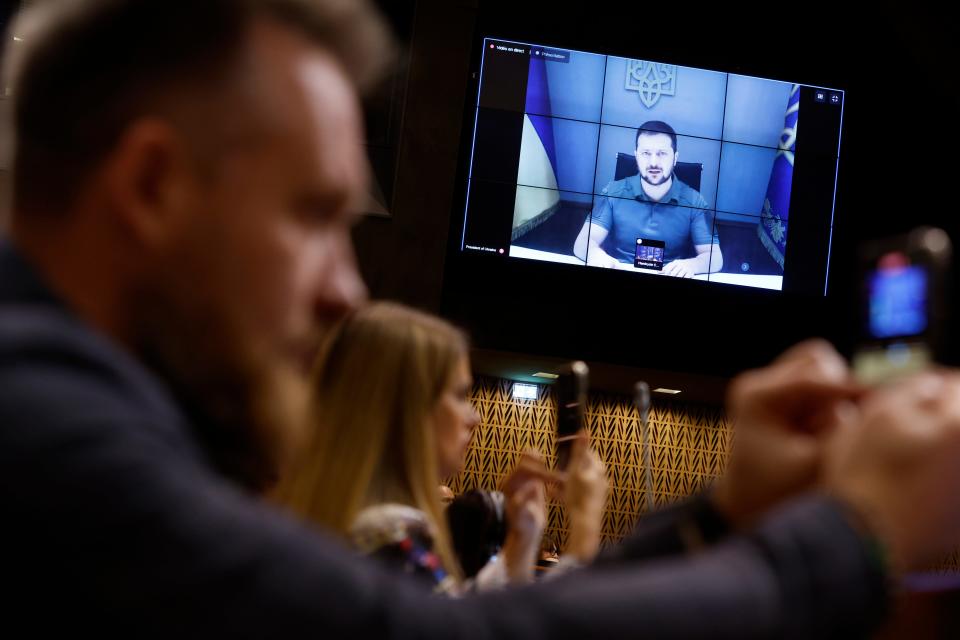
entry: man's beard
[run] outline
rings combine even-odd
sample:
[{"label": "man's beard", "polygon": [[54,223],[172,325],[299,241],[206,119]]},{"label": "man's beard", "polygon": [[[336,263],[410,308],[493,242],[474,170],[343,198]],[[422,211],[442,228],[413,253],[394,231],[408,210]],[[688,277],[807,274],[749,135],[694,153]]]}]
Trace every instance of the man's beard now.
[{"label": "man's beard", "polygon": [[280,354],[273,353],[245,338],[226,310],[209,303],[201,308],[196,301],[154,292],[139,297],[137,325],[140,331],[138,350],[145,363],[164,379],[185,411],[195,436],[212,464],[221,474],[253,491],[262,492],[274,483],[283,465],[304,434],[309,422],[309,382],[304,371]]},{"label": "man's beard", "polygon": [[669,170],[661,169],[661,179],[657,182],[652,181],[641,171],[641,177],[643,181],[653,186],[658,186],[664,184],[672,178],[672,169]]}]

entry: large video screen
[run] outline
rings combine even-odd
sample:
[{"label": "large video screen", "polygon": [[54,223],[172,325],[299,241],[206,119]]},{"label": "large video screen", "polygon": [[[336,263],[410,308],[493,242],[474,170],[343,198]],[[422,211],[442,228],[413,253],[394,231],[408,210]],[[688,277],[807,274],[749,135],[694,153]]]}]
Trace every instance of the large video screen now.
[{"label": "large video screen", "polygon": [[844,91],[659,62],[484,38],[460,251],[487,254],[492,259],[547,261],[571,266],[623,270],[643,276],[690,278],[732,285],[825,294],[832,232],[844,101]]}]

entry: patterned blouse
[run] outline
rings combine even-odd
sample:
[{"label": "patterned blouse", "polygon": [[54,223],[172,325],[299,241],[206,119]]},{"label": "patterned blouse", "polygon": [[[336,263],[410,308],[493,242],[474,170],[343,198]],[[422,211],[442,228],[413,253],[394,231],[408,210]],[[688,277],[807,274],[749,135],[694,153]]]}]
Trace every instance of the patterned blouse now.
[{"label": "patterned blouse", "polygon": [[424,512],[408,505],[388,503],[368,507],[359,513],[350,531],[350,537],[353,544],[361,553],[380,560],[386,565],[422,580],[436,592],[452,596],[458,596],[474,590],[484,591],[505,586],[508,581],[505,566],[495,556],[479,573],[475,579],[459,583],[445,571],[439,556],[435,553],[433,528]]}]

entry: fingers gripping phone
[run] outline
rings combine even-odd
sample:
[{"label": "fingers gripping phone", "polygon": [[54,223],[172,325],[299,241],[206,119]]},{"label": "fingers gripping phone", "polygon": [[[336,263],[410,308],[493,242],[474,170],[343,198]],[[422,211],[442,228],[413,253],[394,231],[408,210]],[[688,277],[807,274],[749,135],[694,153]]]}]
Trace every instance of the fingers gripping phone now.
[{"label": "fingers gripping phone", "polygon": [[952,244],[943,229],[921,227],[901,236],[871,242],[862,247],[860,261],[861,303],[859,342],[852,360],[855,375],[864,384],[878,384],[898,376],[923,369],[939,359],[944,335],[948,290],[947,281],[952,255]]},{"label": "fingers gripping phone", "polygon": [[578,432],[584,427],[584,414],[587,397],[589,369],[583,361],[574,361],[563,366],[558,373],[558,377],[555,384],[557,401],[557,468],[562,470],[566,468],[569,462],[573,440]]}]

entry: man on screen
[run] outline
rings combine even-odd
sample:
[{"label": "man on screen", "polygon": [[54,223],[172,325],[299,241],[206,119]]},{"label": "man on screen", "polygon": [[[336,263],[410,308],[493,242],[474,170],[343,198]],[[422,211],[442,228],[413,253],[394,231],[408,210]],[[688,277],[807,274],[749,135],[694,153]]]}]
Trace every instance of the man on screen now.
[{"label": "man on screen", "polygon": [[[618,268],[622,262],[633,266],[638,240],[659,240],[665,242],[663,274],[688,278],[700,273],[719,271],[722,266],[722,257],[718,240],[705,214],[709,205],[700,193],[678,179],[673,173],[679,157],[676,133],[670,125],[659,121],[648,121],[637,130],[635,151],[639,174],[610,182],[604,189],[591,215],[585,222],[575,242],[574,254],[592,266]],[[601,246],[609,239],[607,249]]]}]

